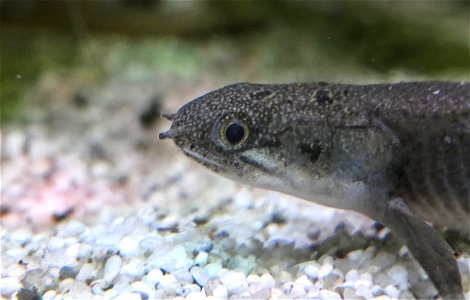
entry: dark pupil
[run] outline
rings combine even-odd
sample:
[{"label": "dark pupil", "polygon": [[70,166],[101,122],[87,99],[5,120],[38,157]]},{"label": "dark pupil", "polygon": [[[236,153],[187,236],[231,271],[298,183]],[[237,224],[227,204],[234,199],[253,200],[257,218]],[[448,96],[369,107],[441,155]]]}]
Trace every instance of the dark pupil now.
[{"label": "dark pupil", "polygon": [[244,128],[240,124],[234,123],[228,126],[225,132],[226,137],[229,142],[233,144],[235,144],[241,141],[243,138],[245,134]]}]

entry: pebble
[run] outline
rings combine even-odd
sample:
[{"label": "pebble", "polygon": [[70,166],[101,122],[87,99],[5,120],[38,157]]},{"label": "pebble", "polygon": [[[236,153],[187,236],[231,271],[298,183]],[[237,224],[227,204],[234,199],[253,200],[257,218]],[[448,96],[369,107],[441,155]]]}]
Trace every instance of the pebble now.
[{"label": "pebble", "polygon": [[102,288],[105,289],[109,288],[110,286],[113,282],[116,277],[119,273],[121,269],[122,264],[122,260],[120,256],[118,255],[114,255],[107,259],[104,270],[104,275],[102,284]]},{"label": "pebble", "polygon": [[228,297],[228,290],[226,286],[222,285],[218,285],[213,291],[213,296],[218,299],[227,299]]},{"label": "pebble", "polygon": [[138,249],[140,240],[139,240],[132,236],[124,236],[120,241],[118,246],[119,252],[123,257],[127,257],[134,256],[137,254]]},{"label": "pebble", "polygon": [[321,266],[318,272],[319,279],[320,278],[325,277],[331,273],[333,269],[333,265],[329,263],[326,263]]},{"label": "pebble", "polygon": [[272,276],[272,275],[268,273],[264,273],[260,278],[260,284],[264,287],[269,288],[273,288],[275,285],[275,280]]},{"label": "pebble", "polygon": [[16,278],[21,281],[22,280],[23,280],[26,274],[26,270],[25,266],[21,264],[15,263],[6,268],[5,272],[2,272],[2,276],[7,277],[11,277]]},{"label": "pebble", "polygon": [[248,284],[252,285],[253,284],[258,284],[260,281],[260,276],[252,274],[251,274],[249,275],[248,275],[246,279],[248,283]]},{"label": "pebble", "polygon": [[147,275],[143,278],[145,278],[144,281],[148,284],[153,287],[156,287],[159,283],[163,275],[163,273],[160,268],[156,268],[149,271]]},{"label": "pebble", "polygon": [[345,280],[348,281],[354,282],[359,279],[359,273],[356,269],[352,269],[348,271],[345,276]]},{"label": "pebble", "polygon": [[229,293],[235,294],[239,294],[246,290],[249,286],[247,280],[246,282],[246,277],[243,273],[235,271],[227,271],[220,275],[220,279],[222,283],[226,286]]},{"label": "pebble", "polygon": [[16,278],[11,277],[7,277],[5,278],[0,278],[0,293],[2,297],[11,298],[14,293],[20,290],[23,286],[23,284]]},{"label": "pebble", "polygon": [[59,279],[61,280],[69,278],[75,278],[78,273],[78,272],[75,268],[68,266],[64,266],[60,268],[59,273]]},{"label": "pebble", "polygon": [[200,266],[203,266],[207,264],[209,255],[208,254],[207,252],[202,251],[197,254],[197,255],[194,259],[194,263]]},{"label": "pebble", "polygon": [[199,291],[195,291],[188,293],[185,298],[185,299],[189,300],[193,300],[206,299],[206,295],[203,292]]},{"label": "pebble", "polygon": [[320,267],[316,264],[310,264],[305,267],[304,272],[311,280],[314,280],[318,278],[319,276],[319,271]]},{"label": "pebble", "polygon": [[78,221],[74,220],[68,222],[62,226],[58,229],[58,235],[66,237],[76,237],[80,235],[85,231],[87,227],[85,225]]},{"label": "pebble", "polygon": [[160,278],[158,286],[159,287],[163,289],[165,289],[178,282],[175,276],[171,274],[165,274]]},{"label": "pebble", "polygon": [[[300,277],[295,280],[294,284],[299,285],[301,285],[307,292],[313,285],[313,284],[311,280],[310,281],[306,275],[301,275]],[[274,282],[273,285],[270,287],[274,287]]]},{"label": "pebble", "polygon": [[408,284],[408,273],[406,269],[406,268],[401,265],[394,265],[387,271],[387,275],[391,277],[394,281],[400,288],[401,289],[406,289]]},{"label": "pebble", "polygon": [[155,295],[154,289],[153,289],[145,283],[141,281],[136,281],[132,283],[130,287],[131,292],[137,292],[142,295],[142,298],[145,299],[154,299],[154,293]]},{"label": "pebble", "polygon": [[141,266],[145,263],[139,259],[134,259],[129,262],[129,263],[122,266],[121,270],[121,274],[126,275],[133,278],[139,278],[143,276],[144,270]]},{"label": "pebble", "polygon": [[304,287],[300,284],[293,284],[292,288],[290,291],[290,293],[286,293],[295,298],[305,298],[305,297],[307,293]]},{"label": "pebble", "polygon": [[345,287],[343,290],[343,298],[346,299],[352,299],[356,298],[356,292],[355,288],[349,287]]},{"label": "pebble", "polygon": [[219,275],[219,274],[222,269],[222,265],[219,263],[210,263],[203,267],[208,271],[209,278],[214,278]]},{"label": "pebble", "polygon": [[196,266],[195,266],[191,268],[190,272],[195,281],[199,286],[203,286],[206,284],[209,279],[209,274],[208,270],[202,267]]},{"label": "pebble", "polygon": [[65,241],[63,238],[59,237],[52,237],[49,241],[46,248],[48,252],[54,252],[62,249],[65,245]]},{"label": "pebble", "polygon": [[176,295],[179,296],[184,296],[190,293],[195,292],[199,292],[201,291],[201,287],[196,284],[186,284],[176,291]]},{"label": "pebble", "polygon": [[152,253],[154,250],[159,248],[164,242],[162,238],[161,237],[153,236],[150,236],[146,237],[141,240],[140,241],[138,246],[140,250],[144,253]]},{"label": "pebble", "polygon": [[400,292],[400,291],[396,286],[392,285],[388,285],[384,290],[387,295],[392,298],[399,298]]},{"label": "pebble", "polygon": [[49,290],[47,291],[42,295],[42,299],[46,300],[47,299],[53,299],[55,298],[57,294],[56,290]]},{"label": "pebble", "polygon": [[190,284],[194,282],[194,280],[193,276],[190,271],[189,271],[185,268],[180,268],[172,273],[180,284],[184,285],[185,284]]},{"label": "pebble", "polygon": [[96,271],[94,266],[90,263],[86,263],[84,264],[83,264],[78,273],[75,279],[79,281],[83,281],[86,282],[91,280],[95,278],[96,274]]},{"label": "pebble", "polygon": [[332,291],[326,290],[320,290],[319,293],[319,299],[324,300],[340,300],[342,299],[340,295],[337,293]]}]

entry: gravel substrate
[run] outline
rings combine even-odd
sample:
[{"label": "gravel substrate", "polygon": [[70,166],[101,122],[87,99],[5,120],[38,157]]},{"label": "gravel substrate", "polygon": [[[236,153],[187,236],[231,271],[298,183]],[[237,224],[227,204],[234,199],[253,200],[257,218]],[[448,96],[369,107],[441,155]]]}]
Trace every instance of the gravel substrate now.
[{"label": "gravel substrate", "polygon": [[[157,123],[149,128],[138,124],[143,109],[152,103],[154,87],[125,86],[118,81],[88,95],[87,102],[96,104],[87,107],[65,104],[53,107],[61,112],[47,110],[40,113],[36,122],[22,130],[12,128],[2,129],[2,200],[0,293],[2,298],[26,299],[131,299],[181,298],[254,299],[276,298],[319,299],[358,299],[435,298],[436,292],[426,275],[403,247],[391,237],[389,230],[358,214],[326,208],[272,192],[265,192],[241,186],[212,174],[183,157],[170,142],[157,142],[156,133],[169,125]],[[470,254],[464,251],[458,256],[467,298],[469,298]],[[49,82],[41,89],[56,90],[59,81],[54,84]],[[50,102],[55,97],[45,92]]]},{"label": "gravel substrate", "polygon": [[[26,228],[1,232],[2,250],[2,278],[0,282],[2,298],[34,299],[35,295],[42,295],[43,299],[147,299],[180,297],[189,299],[214,298],[222,299],[233,298],[255,299],[276,298],[344,299],[359,298],[365,299],[424,298],[434,298],[435,291],[424,273],[408,255],[404,247],[396,252],[380,246],[389,239],[386,228],[377,233],[374,224],[359,216],[312,207],[270,194],[254,198],[248,190],[242,188],[230,199],[207,205],[188,204],[195,209],[183,216],[152,205],[126,214],[109,211],[102,213],[94,226],[72,220],[59,225],[54,232],[34,234]],[[457,259],[464,275],[464,282],[468,285],[470,255],[463,254]],[[349,225],[362,226],[364,234],[348,232]],[[344,224],[333,230],[327,227],[334,225],[339,218]],[[320,250],[323,243],[328,243],[328,250]],[[351,245],[360,248],[351,250]]]}]

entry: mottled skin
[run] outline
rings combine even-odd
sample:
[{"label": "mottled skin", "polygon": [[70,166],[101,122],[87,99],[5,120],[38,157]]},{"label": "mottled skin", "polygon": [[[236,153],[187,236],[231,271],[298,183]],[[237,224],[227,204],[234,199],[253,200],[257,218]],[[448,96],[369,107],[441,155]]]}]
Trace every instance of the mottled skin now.
[{"label": "mottled skin", "polygon": [[[267,85],[240,83],[227,86],[204,95],[183,106],[176,114],[165,116],[173,121],[169,131],[160,134],[160,138],[172,138],[185,154],[217,173],[254,186],[283,192],[328,206],[358,211],[388,226],[407,246],[429,275],[441,296],[447,298],[464,298],[459,270],[452,250],[425,220],[441,226],[453,228],[469,234],[470,228],[470,83],[430,82],[366,85],[329,84],[321,82]],[[235,143],[229,141],[227,127],[234,122],[242,129],[243,138]]]}]

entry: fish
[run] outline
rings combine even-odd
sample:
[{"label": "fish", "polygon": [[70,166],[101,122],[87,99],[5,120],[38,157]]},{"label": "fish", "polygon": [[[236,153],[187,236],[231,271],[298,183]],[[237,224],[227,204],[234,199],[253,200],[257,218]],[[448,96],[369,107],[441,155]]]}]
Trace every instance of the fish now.
[{"label": "fish", "polygon": [[160,139],[170,139],[187,156],[215,173],[248,185],[288,194],[329,207],[355,211],[367,216],[389,228],[399,241],[404,244],[430,277],[440,296],[446,299],[464,299],[460,272],[452,249],[433,226],[455,229],[466,235],[470,234],[470,82],[423,81],[359,85],[322,82],[277,84],[234,83],[210,92],[187,103],[175,113],[163,115],[171,122],[170,130],[158,134]]}]

